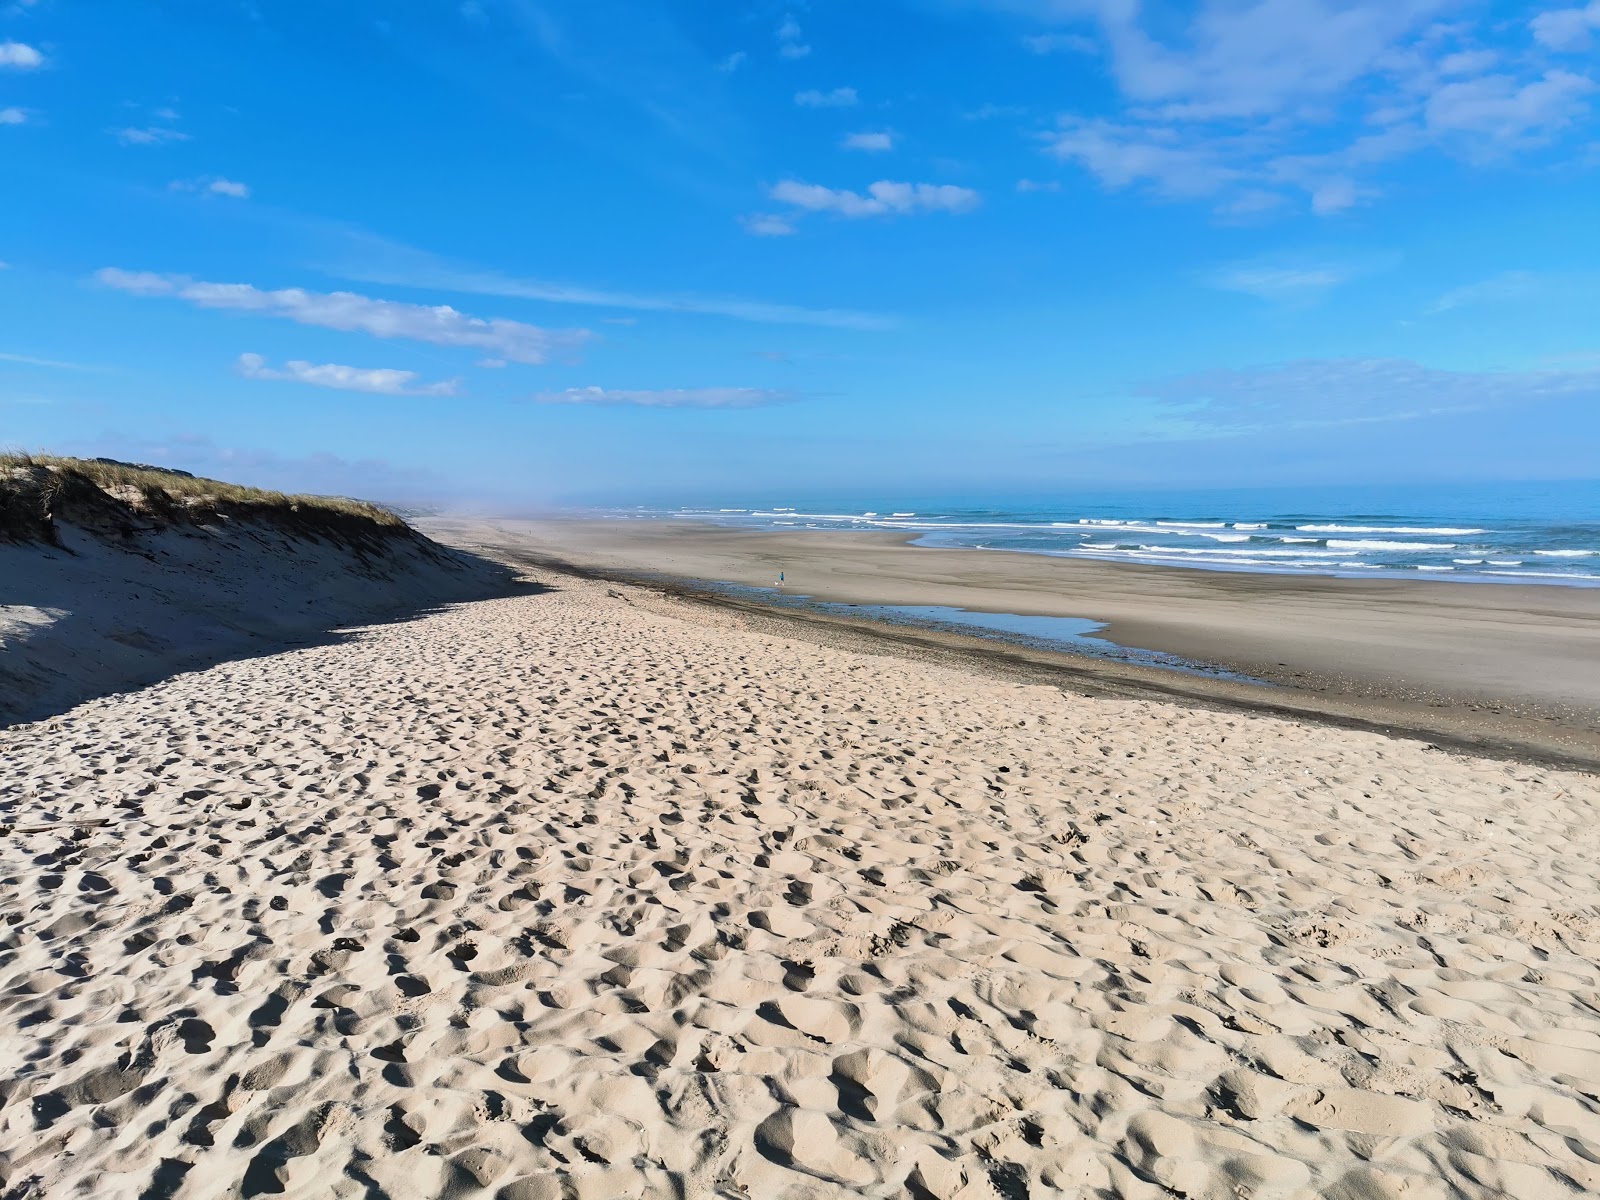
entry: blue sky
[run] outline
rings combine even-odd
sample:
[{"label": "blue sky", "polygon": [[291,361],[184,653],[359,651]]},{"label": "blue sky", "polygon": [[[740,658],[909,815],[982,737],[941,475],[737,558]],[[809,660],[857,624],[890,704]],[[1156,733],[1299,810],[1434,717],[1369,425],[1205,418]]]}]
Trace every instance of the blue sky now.
[{"label": "blue sky", "polygon": [[1600,6],[1424,0],[791,0],[277,0],[97,4],[0,1],[0,443],[138,459],[284,488],[515,504],[597,500],[720,500],[790,488],[1014,490],[1587,478],[1600,472]]}]

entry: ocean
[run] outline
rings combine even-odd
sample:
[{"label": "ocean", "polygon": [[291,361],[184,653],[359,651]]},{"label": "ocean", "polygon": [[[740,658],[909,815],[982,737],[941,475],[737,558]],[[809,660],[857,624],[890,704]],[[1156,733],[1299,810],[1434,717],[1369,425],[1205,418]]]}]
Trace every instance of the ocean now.
[{"label": "ocean", "polygon": [[915,544],[1215,570],[1590,586],[1600,585],[1600,480],[1514,484],[1082,493],[997,499],[953,495],[771,496],[772,503],[615,508],[604,511],[617,519],[691,519],[740,528],[783,530],[896,530],[912,535]]}]

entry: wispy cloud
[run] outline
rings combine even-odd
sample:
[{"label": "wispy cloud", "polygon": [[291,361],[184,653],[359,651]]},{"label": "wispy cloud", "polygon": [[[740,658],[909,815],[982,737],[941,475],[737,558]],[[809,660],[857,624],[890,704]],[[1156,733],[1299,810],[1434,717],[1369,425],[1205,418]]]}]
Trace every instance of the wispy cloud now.
[{"label": "wispy cloud", "polygon": [[1259,261],[1228,264],[1206,277],[1206,284],[1216,289],[1243,293],[1269,302],[1296,304],[1317,300],[1332,290],[1390,264],[1387,260],[1313,260],[1285,262]]},{"label": "wispy cloud", "polygon": [[740,219],[748,232],[756,236],[767,237],[780,237],[793,235],[798,231],[796,226],[785,217],[773,214],[754,214]]},{"label": "wispy cloud", "polygon": [[734,51],[716,64],[716,70],[725,73],[731,73],[735,71],[748,59],[746,51]]},{"label": "wispy cloud", "polygon": [[251,189],[244,183],[219,177],[202,177],[190,180],[176,180],[169,184],[169,189],[178,191],[199,192],[247,200],[251,194]]},{"label": "wispy cloud", "polygon": [[1540,279],[1531,272],[1522,270],[1506,271],[1491,278],[1453,288],[1443,293],[1425,311],[1431,315],[1480,304],[1508,302],[1529,297],[1538,291]]},{"label": "wispy cloud", "polygon": [[123,145],[159,145],[187,141],[191,139],[187,133],[166,127],[153,126],[149,127],[128,127],[109,130]]},{"label": "wispy cloud", "polygon": [[239,356],[237,367],[240,374],[250,379],[295,382],[333,389],[391,396],[452,396],[458,393],[460,380],[452,380],[433,383],[420,383],[418,374],[408,370],[359,368],[337,364],[315,364],[302,360],[290,360],[280,369],[269,367],[261,355],[246,353]]},{"label": "wispy cloud", "polygon": [[[354,252],[347,258],[324,265],[324,269],[342,277],[367,283],[625,310],[714,316],[762,324],[786,324],[879,331],[896,325],[892,317],[849,309],[819,309],[745,298],[679,294],[651,295],[511,276],[495,271],[453,264],[428,253],[368,235],[347,239]],[[783,234],[783,217],[753,217],[746,220],[747,229],[768,236]],[[758,229],[751,223],[771,222]]]},{"label": "wispy cloud", "polygon": [[[1071,5],[1041,2],[1019,6],[1037,13],[1047,25],[1027,42],[1036,52],[1103,49],[1119,102],[1110,111],[1066,113],[1044,143],[1047,152],[1079,166],[1108,188],[1140,190],[1166,200],[1208,203],[1228,215],[1268,212],[1292,199],[1319,215],[1333,216],[1375,199],[1382,191],[1375,178],[1387,163],[1432,148],[1481,164],[1565,141],[1569,155],[1582,151],[1584,123],[1596,86],[1588,71],[1552,60],[1551,53],[1582,51],[1600,22],[1600,0],[1532,18],[1533,51],[1512,56],[1485,50],[1481,38],[1500,36],[1470,16],[1444,23],[1442,0],[1256,0],[1238,5],[1207,0],[1179,11],[1099,0]],[[1015,0],[973,0],[989,8],[1012,10]]]},{"label": "wispy cloud", "polygon": [[826,92],[815,89],[806,90],[796,93],[794,99],[797,106],[810,108],[840,108],[857,106],[859,100],[858,93],[854,87],[838,87]]},{"label": "wispy cloud", "polygon": [[845,149],[873,152],[888,152],[894,149],[895,135],[892,131],[863,131],[848,134],[842,139],[841,146]]},{"label": "wispy cloud", "polygon": [[1192,426],[1239,432],[1273,428],[1319,427],[1415,419],[1494,408],[1509,408],[1583,396],[1600,396],[1600,370],[1462,371],[1428,367],[1409,360],[1347,358],[1300,361],[1252,368],[1212,370],[1146,384],[1137,393],[1170,409],[1181,421]]},{"label": "wispy cloud", "polygon": [[798,59],[808,57],[812,51],[812,47],[804,41],[802,30],[798,22],[792,14],[786,14],[776,30],[779,56],[789,59]]},{"label": "wispy cloud", "polygon": [[319,293],[297,288],[262,290],[248,284],[197,281],[184,276],[104,268],[95,275],[101,284],[137,295],[177,298],[203,308],[250,312],[341,331],[365,333],[383,339],[399,338],[446,346],[470,348],[515,362],[535,365],[574,351],[594,336],[587,329],[551,330],[502,318],[483,319],[465,314],[449,306],[425,306],[371,298],[350,292]]},{"label": "wispy cloud", "polygon": [[0,68],[27,70],[37,69],[43,65],[45,61],[43,54],[28,44],[10,40],[0,41]]},{"label": "wispy cloud", "polygon": [[611,389],[592,386],[539,393],[532,398],[537,402],[544,404],[659,407],[670,408],[735,409],[753,408],[791,401],[796,398],[792,393],[762,388],[700,388],[649,390]]},{"label": "wispy cloud", "polygon": [[0,352],[0,363],[9,363],[18,365],[83,372],[106,372],[114,369],[103,365],[84,364],[11,353]]},{"label": "wispy cloud", "polygon": [[1039,55],[1067,52],[1092,55],[1098,53],[1099,47],[1095,41],[1082,35],[1074,34],[1048,33],[1046,34],[1027,35],[1023,39],[1023,45],[1033,53]]},{"label": "wispy cloud", "polygon": [[0,125],[21,125],[27,122],[28,116],[26,110],[16,107],[0,108]]},{"label": "wispy cloud", "polygon": [[974,209],[982,202],[979,194],[971,189],[952,185],[880,181],[870,184],[864,194],[845,189],[836,189],[794,180],[785,180],[774,186],[770,192],[772,199],[806,212],[824,212],[847,218],[858,218],[921,212],[965,213]]},{"label": "wispy cloud", "polygon": [[1588,49],[1595,33],[1600,30],[1600,0],[1593,0],[1586,6],[1550,10],[1537,15],[1531,22],[1531,29],[1537,42],[1556,52],[1575,53]]}]

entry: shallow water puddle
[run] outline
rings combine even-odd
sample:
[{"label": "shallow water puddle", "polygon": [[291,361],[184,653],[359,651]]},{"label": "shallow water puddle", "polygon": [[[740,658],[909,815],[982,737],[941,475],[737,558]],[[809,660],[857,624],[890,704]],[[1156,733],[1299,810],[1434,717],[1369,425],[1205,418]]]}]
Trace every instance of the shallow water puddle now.
[{"label": "shallow water puddle", "polygon": [[1098,635],[1108,624],[1090,618],[983,612],[949,606],[849,604],[824,601],[770,587],[760,587],[720,581],[710,585],[715,591],[789,608],[799,608],[846,617],[864,617],[889,623],[960,633],[975,633],[994,640],[1097,658],[1270,686],[1266,681],[1209,664],[1158,651],[1121,645]]}]

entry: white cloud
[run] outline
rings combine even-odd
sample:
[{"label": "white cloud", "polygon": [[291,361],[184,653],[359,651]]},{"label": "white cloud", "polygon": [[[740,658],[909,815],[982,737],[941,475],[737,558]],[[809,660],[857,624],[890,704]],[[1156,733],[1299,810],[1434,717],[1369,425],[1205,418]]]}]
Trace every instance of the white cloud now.
[{"label": "white cloud", "polygon": [[185,300],[199,307],[250,312],[346,332],[360,332],[384,339],[399,338],[446,346],[471,348],[511,361],[535,365],[576,348],[594,336],[587,330],[551,330],[502,318],[483,319],[465,314],[449,306],[426,306],[376,299],[349,292],[318,293],[296,288],[264,291],[250,285],[198,281],[182,276],[104,268],[95,277],[104,285],[144,296],[165,296]]},{"label": "white cloud", "polygon": [[1018,193],[1057,192],[1061,189],[1059,181],[1038,181],[1028,178],[1018,179],[1015,186]]},{"label": "white cloud", "polygon": [[1434,368],[1399,359],[1306,360],[1263,367],[1213,370],[1151,383],[1137,393],[1178,410],[1179,418],[1193,426],[1238,432],[1269,428],[1317,427],[1412,419],[1494,408],[1506,408],[1581,396],[1600,396],[1600,370],[1462,371]]},{"label": "white cloud", "polygon": [[1492,278],[1450,289],[1444,293],[1427,308],[1428,314],[1436,314],[1479,304],[1515,301],[1533,295],[1539,288],[1539,278],[1531,272],[1517,270],[1504,272]]},{"label": "white cloud", "polygon": [[952,185],[879,181],[869,185],[865,194],[787,179],[773,187],[770,194],[773,199],[804,211],[827,212],[846,218],[856,218],[924,211],[966,212],[978,207],[980,195],[971,189]]},{"label": "white cloud", "polygon": [[1243,293],[1269,302],[1301,303],[1317,299],[1329,291],[1366,273],[1369,268],[1357,264],[1325,262],[1293,265],[1262,263],[1233,264],[1214,273],[1206,280],[1213,288]]},{"label": "white cloud", "polygon": [[[410,247],[365,234],[351,240],[353,260],[323,267],[344,278],[368,283],[605,308],[713,316],[762,324],[788,324],[860,330],[880,330],[894,327],[894,317],[849,309],[819,309],[746,298],[674,294],[656,295],[632,293],[543,280],[513,277],[473,267],[464,267]],[[747,220],[782,222],[783,217],[755,217]],[[782,233],[775,224],[765,228],[768,235]]]},{"label": "white cloud", "polygon": [[281,369],[269,368],[261,355],[248,353],[240,355],[237,365],[239,373],[250,379],[296,382],[334,389],[393,396],[454,396],[459,388],[459,379],[422,385],[416,372],[393,369],[366,369],[336,364],[317,365],[301,360],[291,360]]},{"label": "white cloud", "polygon": [[12,68],[22,70],[36,69],[44,64],[44,57],[39,51],[30,45],[10,40],[0,42],[0,68]]},{"label": "white cloud", "polygon": [[1093,55],[1098,53],[1100,47],[1091,39],[1081,35],[1071,34],[1051,33],[1025,36],[1022,40],[1025,47],[1035,54],[1044,55],[1060,52],[1068,52]]},{"label": "white cloud", "polygon": [[[1482,163],[1555,141],[1577,128],[1595,84],[1588,74],[1553,68],[1542,52],[1503,54],[1484,48],[1474,15],[1442,21],[1453,0],[1203,0],[1176,8],[1117,0],[972,0],[995,10],[1032,12],[1050,24],[1026,43],[1037,52],[1078,48],[1074,22],[1094,28],[1121,104],[1094,117],[1068,113],[1044,144],[1048,152],[1079,165],[1110,188],[1137,188],[1167,199],[1208,202],[1224,215],[1269,211],[1293,196],[1318,215],[1335,216],[1380,194],[1370,179],[1384,163],[1433,147]],[[1600,22],[1600,0],[1584,7],[1551,11],[1532,19],[1534,38],[1547,49],[1583,50]],[[1483,17],[1482,39],[1504,39],[1504,32]],[[1572,137],[1566,149],[1580,154],[1582,138]]]},{"label": "white cloud", "polygon": [[1090,120],[1063,117],[1061,132],[1048,136],[1047,150],[1057,158],[1080,164],[1109,188],[1119,189],[1140,183],[1163,195],[1176,198],[1211,197],[1242,178],[1242,171],[1224,162],[1217,147],[1185,138],[1173,129],[1121,124],[1099,119]]},{"label": "white cloud", "polygon": [[195,191],[241,199],[249,198],[251,191],[247,184],[219,177],[202,177],[194,180],[177,180],[168,185],[171,190],[184,191]]},{"label": "white cloud", "polygon": [[776,31],[779,54],[784,58],[797,59],[809,56],[813,48],[804,42],[801,27],[792,14],[786,14]]},{"label": "white cloud", "polygon": [[1595,32],[1600,29],[1600,0],[1592,0],[1587,6],[1552,10],[1538,14],[1531,22],[1532,31],[1537,43],[1558,52],[1575,52],[1587,49]]},{"label": "white cloud", "polygon": [[795,225],[783,216],[772,214],[755,214],[741,219],[747,231],[755,236],[772,237],[788,236],[797,232]]},{"label": "white cloud", "polygon": [[27,122],[27,114],[25,110],[17,107],[0,108],[0,125],[21,125]]},{"label": "white cloud", "polygon": [[109,132],[125,145],[158,145],[191,140],[189,135],[181,131],[163,127],[128,127],[114,129]]},{"label": "white cloud", "polygon": [[862,132],[847,134],[841,142],[842,148],[872,152],[890,152],[894,147],[895,134],[891,131]]},{"label": "white cloud", "polygon": [[593,405],[627,405],[647,407],[727,409],[732,408],[754,408],[788,401],[795,398],[791,393],[759,388],[705,388],[646,390],[612,389],[590,386],[540,393],[532,397],[536,402],[546,404]]},{"label": "white cloud", "polygon": [[[24,355],[0,352],[0,363],[7,363],[73,371],[94,372],[114,370],[105,366],[47,359]],[[0,269],[4,269],[5,264],[0,263]]]},{"label": "white cloud", "polygon": [[794,99],[797,106],[815,108],[852,107],[858,104],[859,98],[856,89],[852,87],[839,87],[826,92],[814,89],[797,92]]},{"label": "white cloud", "polygon": [[746,60],[748,56],[746,52],[741,50],[733,52],[716,64],[716,70],[725,73],[730,73],[737,70]]},{"label": "white cloud", "polygon": [[1583,99],[1596,89],[1593,80],[1564,70],[1550,70],[1539,79],[1521,84],[1509,75],[1492,75],[1445,85],[1434,92],[1426,104],[1426,122],[1429,128],[1440,133],[1468,135],[1478,146],[1504,146],[1546,137],[1572,123],[1587,110]]}]

